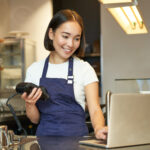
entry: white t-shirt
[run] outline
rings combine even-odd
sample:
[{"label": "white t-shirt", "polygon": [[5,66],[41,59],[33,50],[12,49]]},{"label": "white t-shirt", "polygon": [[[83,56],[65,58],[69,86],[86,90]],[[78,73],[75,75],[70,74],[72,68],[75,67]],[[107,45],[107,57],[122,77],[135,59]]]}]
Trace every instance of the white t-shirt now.
[{"label": "white t-shirt", "polygon": [[[88,62],[82,60],[75,56],[74,57],[73,71],[74,81],[74,92],[76,101],[80,104],[83,109],[85,110],[85,94],[84,87],[88,84],[92,83],[93,82],[98,82],[98,79],[94,69],[92,67]],[[43,71],[45,60],[46,59],[35,62],[27,69],[25,82],[31,82],[37,85],[39,85],[40,80]],[[67,79],[69,61],[66,62],[61,64],[51,64],[49,61],[46,77],[49,78],[60,78]]]}]

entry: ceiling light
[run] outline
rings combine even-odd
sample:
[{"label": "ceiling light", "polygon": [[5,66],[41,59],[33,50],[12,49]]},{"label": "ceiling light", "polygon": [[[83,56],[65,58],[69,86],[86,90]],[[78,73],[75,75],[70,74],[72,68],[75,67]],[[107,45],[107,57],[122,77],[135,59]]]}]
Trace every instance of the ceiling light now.
[{"label": "ceiling light", "polygon": [[148,33],[148,32],[145,25],[143,20],[137,7],[138,3],[138,1],[136,0],[99,0],[109,11],[122,28],[127,34],[137,34]]},{"label": "ceiling light", "polygon": [[128,6],[138,5],[138,1],[136,0],[99,0],[99,2],[100,2],[107,8],[119,7],[123,7]]},{"label": "ceiling light", "polygon": [[128,6],[124,7],[110,8],[108,8],[109,11],[113,16],[119,24],[127,34],[137,34],[148,33],[148,32],[141,16],[136,6]]},{"label": "ceiling light", "polygon": [[99,0],[101,3],[106,4],[119,3],[128,3],[134,1],[132,0]]}]

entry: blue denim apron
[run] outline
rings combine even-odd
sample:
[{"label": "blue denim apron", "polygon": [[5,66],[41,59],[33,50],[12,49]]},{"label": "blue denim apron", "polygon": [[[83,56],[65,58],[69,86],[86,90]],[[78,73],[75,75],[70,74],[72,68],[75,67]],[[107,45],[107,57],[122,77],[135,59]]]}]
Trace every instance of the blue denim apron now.
[{"label": "blue denim apron", "polygon": [[42,76],[40,80],[40,85],[45,87],[49,93],[50,97],[47,101],[44,101],[38,100],[36,104],[40,112],[40,122],[37,129],[36,135],[39,136],[53,136],[51,135],[60,136],[83,136],[88,134],[88,129],[85,123],[85,113],[82,107],[76,102],[74,94],[73,83],[73,60],[72,56],[69,60],[68,75],[67,81],[66,79],[56,78],[46,78],[46,74],[48,69],[49,57],[50,56],[48,56],[45,62]]}]

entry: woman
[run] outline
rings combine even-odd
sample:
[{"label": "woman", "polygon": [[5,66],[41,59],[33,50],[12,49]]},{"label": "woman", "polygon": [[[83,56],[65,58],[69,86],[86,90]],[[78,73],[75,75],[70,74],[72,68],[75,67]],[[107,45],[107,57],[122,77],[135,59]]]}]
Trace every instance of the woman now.
[{"label": "woman", "polygon": [[50,97],[47,101],[43,101],[39,100],[42,93],[41,89],[34,88],[30,94],[23,93],[22,96],[26,103],[26,112],[29,119],[34,123],[39,124],[37,130],[36,134],[40,136],[50,135],[61,136],[83,136],[88,134],[88,130],[85,121],[85,115],[84,111],[85,107],[85,97],[86,97],[88,108],[95,134],[96,138],[101,139],[106,139],[107,129],[104,125],[104,119],[103,114],[101,110],[99,102],[98,85],[98,80],[95,72],[93,68],[87,63],[76,56],[84,50],[84,34],[83,23],[82,19],[77,12],[67,9],[66,10],[62,10],[55,14],[49,24],[45,35],[44,44],[46,49],[50,51],[50,55],[44,60],[34,63],[28,68],[26,76],[26,82],[31,82],[37,85],[44,86],[47,90]]}]

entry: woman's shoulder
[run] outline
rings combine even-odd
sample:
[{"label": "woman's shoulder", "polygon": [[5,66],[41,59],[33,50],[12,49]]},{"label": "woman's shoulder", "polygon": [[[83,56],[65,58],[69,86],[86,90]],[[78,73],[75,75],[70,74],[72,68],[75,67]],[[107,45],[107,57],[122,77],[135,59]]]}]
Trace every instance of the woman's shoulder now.
[{"label": "woman's shoulder", "polygon": [[90,63],[78,57],[74,56],[74,61],[75,67],[79,67],[83,69],[84,70],[88,68],[89,68],[93,67],[89,64]]},{"label": "woman's shoulder", "polygon": [[74,75],[76,78],[74,79],[80,83],[83,83],[83,85],[86,85],[93,82],[98,81],[98,79],[96,73],[94,69],[89,63],[89,62],[83,60],[77,57],[74,57]]},{"label": "woman's shoulder", "polygon": [[77,64],[83,65],[87,64],[85,65],[90,64],[88,62],[76,56],[72,57],[74,58],[74,62]]}]

